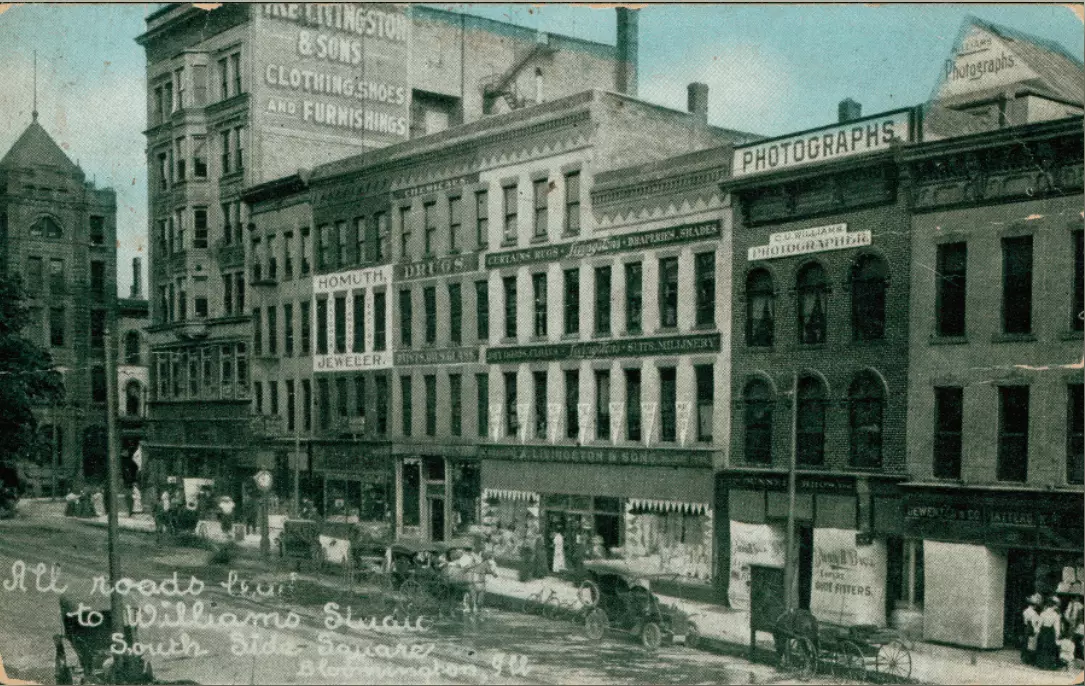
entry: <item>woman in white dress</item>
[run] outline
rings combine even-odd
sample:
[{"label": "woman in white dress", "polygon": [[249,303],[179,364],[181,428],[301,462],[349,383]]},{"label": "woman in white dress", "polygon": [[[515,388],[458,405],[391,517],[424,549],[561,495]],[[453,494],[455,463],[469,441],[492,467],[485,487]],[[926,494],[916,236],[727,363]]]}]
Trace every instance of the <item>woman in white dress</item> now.
[{"label": "woman in white dress", "polygon": [[565,558],[564,543],[564,537],[562,533],[556,532],[552,538],[553,546],[552,573],[560,573],[567,569]]}]

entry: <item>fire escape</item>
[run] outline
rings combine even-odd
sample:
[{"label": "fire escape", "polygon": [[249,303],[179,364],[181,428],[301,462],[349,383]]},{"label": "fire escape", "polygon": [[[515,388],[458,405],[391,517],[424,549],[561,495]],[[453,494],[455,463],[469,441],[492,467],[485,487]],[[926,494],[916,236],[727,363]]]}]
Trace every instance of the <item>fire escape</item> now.
[{"label": "fire escape", "polygon": [[493,113],[494,104],[500,99],[504,100],[510,110],[516,110],[531,104],[535,100],[520,93],[516,78],[528,63],[537,58],[549,57],[557,50],[550,45],[548,34],[539,31],[534,45],[517,58],[507,70],[500,74],[494,74],[482,80],[484,113],[489,114]]}]

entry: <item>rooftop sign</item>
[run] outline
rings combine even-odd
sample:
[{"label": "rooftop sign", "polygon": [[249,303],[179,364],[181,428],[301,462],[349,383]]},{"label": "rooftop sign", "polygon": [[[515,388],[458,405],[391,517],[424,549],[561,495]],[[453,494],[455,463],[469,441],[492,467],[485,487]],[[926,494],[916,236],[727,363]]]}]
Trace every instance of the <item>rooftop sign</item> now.
[{"label": "rooftop sign", "polygon": [[864,118],[841,124],[820,128],[737,147],[733,150],[732,177],[739,177],[800,167],[821,162],[829,162],[858,155],[888,150],[895,141],[910,142],[914,132],[912,111],[905,109]]},{"label": "rooftop sign", "polygon": [[937,92],[937,98],[952,97],[1038,78],[1037,74],[1000,38],[979,26],[972,26],[959,45],[953,56],[945,62],[942,81]]}]

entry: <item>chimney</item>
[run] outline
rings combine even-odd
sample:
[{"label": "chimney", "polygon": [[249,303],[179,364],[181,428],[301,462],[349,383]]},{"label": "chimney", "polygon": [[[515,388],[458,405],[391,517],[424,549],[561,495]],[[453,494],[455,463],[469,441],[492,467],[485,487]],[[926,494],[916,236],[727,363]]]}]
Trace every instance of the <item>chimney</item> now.
[{"label": "chimney", "polygon": [[840,101],[838,108],[838,120],[841,124],[850,122],[860,118],[862,109],[861,104],[849,98]]},{"label": "chimney", "polygon": [[142,299],[141,266],[141,258],[137,256],[133,258],[132,264],[133,274],[133,279],[131,287],[130,296],[133,299]]},{"label": "chimney", "polygon": [[638,11],[624,7],[616,7],[617,28],[616,39],[616,91],[632,96],[637,96],[638,48],[639,39],[638,22]]},{"label": "chimney", "polygon": [[687,108],[690,113],[695,115],[701,123],[707,123],[708,115],[708,98],[709,88],[707,84],[698,82],[694,82],[687,85]]}]

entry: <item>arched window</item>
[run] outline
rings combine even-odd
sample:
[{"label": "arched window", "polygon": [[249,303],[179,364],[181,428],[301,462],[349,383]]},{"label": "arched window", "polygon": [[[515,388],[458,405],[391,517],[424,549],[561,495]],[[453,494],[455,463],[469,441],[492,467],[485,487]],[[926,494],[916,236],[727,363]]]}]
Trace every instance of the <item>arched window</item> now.
[{"label": "arched window", "polygon": [[826,339],[826,299],[828,288],[824,270],[818,262],[811,262],[800,270],[797,280],[797,299],[799,342],[803,344],[817,344],[824,343]]},{"label": "arched window", "polygon": [[870,372],[863,372],[856,377],[849,390],[849,417],[851,462],[854,467],[876,468],[882,465],[882,431],[884,411],[885,393],[880,379]]},{"label": "arched window", "polygon": [[133,330],[128,332],[125,336],[124,341],[124,354],[125,364],[132,365],[140,365],[140,342],[139,333]]},{"label": "arched window", "polygon": [[854,339],[858,341],[881,340],[885,334],[885,311],[888,270],[885,262],[882,258],[872,255],[864,255],[853,264],[851,274],[852,306],[852,327]]},{"label": "arched window", "polygon": [[60,226],[54,218],[47,216],[43,216],[32,224],[30,232],[31,236],[44,236],[48,238],[60,238],[63,234]]},{"label": "arched window", "polygon": [[128,416],[141,416],[142,392],[142,386],[137,380],[130,380],[125,387],[125,414]]},{"label": "arched window", "polygon": [[823,383],[818,377],[809,376],[800,378],[798,385],[797,410],[797,463],[804,465],[821,465],[824,460],[825,428],[825,412],[827,393]]},{"label": "arched window", "polygon": [[774,401],[772,391],[764,380],[754,379],[747,384],[743,395],[745,406],[744,410],[745,424],[745,457],[747,462],[768,464],[772,462],[772,446],[773,412]]},{"label": "arched window", "polygon": [[746,282],[747,320],[747,345],[754,346],[772,346],[774,342],[775,300],[774,283],[771,275],[766,269],[755,269],[749,273]]}]

